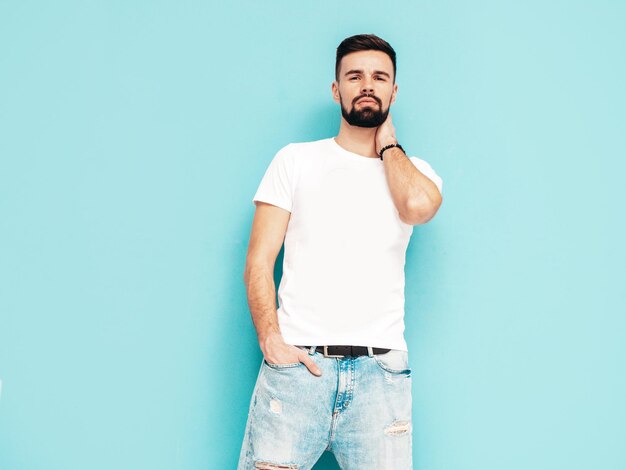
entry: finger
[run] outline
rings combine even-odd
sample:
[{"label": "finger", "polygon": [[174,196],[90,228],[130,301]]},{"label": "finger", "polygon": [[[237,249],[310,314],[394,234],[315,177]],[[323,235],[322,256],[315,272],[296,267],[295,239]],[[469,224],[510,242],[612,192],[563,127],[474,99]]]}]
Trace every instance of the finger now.
[{"label": "finger", "polygon": [[317,376],[321,376],[322,374],[321,370],[319,368],[311,358],[307,355],[304,355],[300,357],[300,362],[301,362],[308,368],[310,372]]}]

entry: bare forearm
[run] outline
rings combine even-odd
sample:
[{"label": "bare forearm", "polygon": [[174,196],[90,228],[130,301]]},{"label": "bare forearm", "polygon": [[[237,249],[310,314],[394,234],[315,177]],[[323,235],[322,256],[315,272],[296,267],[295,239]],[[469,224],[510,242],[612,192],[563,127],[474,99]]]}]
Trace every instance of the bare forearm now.
[{"label": "bare forearm", "polygon": [[275,297],[276,291],[272,270],[264,266],[252,266],[246,268],[245,279],[248,303],[252,318],[262,350],[263,345],[270,336],[277,335],[281,335],[277,318]]},{"label": "bare forearm", "polygon": [[402,219],[406,222],[414,224],[424,222],[430,219],[438,209],[441,202],[441,197],[437,187],[428,177],[421,173],[403,152],[395,147],[384,151],[384,165],[386,177],[394,203]]}]

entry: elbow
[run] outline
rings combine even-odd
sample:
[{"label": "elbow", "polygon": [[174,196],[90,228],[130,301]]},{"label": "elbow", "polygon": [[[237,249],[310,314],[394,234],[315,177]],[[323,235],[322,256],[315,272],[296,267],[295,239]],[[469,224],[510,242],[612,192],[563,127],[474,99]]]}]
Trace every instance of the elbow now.
[{"label": "elbow", "polygon": [[246,287],[247,287],[249,278],[249,272],[246,265],[243,272],[243,282]]},{"label": "elbow", "polygon": [[247,289],[247,287],[250,281],[253,271],[255,271],[255,266],[250,263],[246,263],[243,274],[243,282]]},{"label": "elbow", "polygon": [[252,278],[256,278],[259,276],[273,276],[274,264],[267,261],[260,259],[249,258],[246,262],[243,274],[243,279],[246,290]]},{"label": "elbow", "polygon": [[435,215],[438,211],[442,203],[442,195],[437,191],[437,196],[432,199],[426,196],[425,196],[420,200],[409,201],[406,205],[405,211],[399,214],[401,220],[405,223],[411,225],[420,225],[429,222]]}]

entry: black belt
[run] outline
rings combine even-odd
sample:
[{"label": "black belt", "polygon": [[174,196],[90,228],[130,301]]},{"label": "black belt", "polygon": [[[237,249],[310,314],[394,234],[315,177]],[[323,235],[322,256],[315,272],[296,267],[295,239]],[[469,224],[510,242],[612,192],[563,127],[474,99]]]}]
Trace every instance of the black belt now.
[{"label": "black belt", "polygon": [[[335,345],[331,346],[317,346],[315,350],[318,352],[323,353],[325,357],[333,357],[356,356],[368,355],[369,354],[367,346],[354,346]],[[392,349],[378,348],[374,347],[372,350],[373,354],[384,354],[390,351]],[[310,346],[299,346],[301,347],[310,349]]]}]

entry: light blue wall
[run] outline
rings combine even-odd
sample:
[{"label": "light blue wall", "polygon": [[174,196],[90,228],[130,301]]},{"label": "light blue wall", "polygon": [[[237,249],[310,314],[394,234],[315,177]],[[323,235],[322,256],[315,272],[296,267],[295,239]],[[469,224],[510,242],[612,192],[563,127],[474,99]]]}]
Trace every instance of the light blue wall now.
[{"label": "light blue wall", "polygon": [[[340,112],[331,98],[335,48],[345,36],[372,31],[391,42],[398,54],[398,99],[392,110],[399,140],[410,153],[427,160],[444,179],[444,204],[432,223],[416,227],[406,259],[407,336],[414,373],[414,468],[426,470],[626,470],[626,252],[625,247],[626,107],[626,3],[617,1],[345,2],[39,1],[3,1],[0,7],[0,466],[4,470],[151,470],[234,469],[250,397],[261,358],[246,303],[242,275],[254,207],[251,199],[271,158],[285,143],[336,136]],[[315,469],[337,468],[327,456]]]}]

